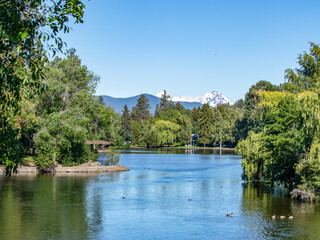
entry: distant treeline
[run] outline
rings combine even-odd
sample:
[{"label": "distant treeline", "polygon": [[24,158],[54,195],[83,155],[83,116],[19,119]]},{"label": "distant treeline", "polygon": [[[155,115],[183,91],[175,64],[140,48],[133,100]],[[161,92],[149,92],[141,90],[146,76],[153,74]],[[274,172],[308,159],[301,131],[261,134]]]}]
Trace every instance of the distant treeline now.
[{"label": "distant treeline", "polygon": [[194,108],[192,111],[183,107],[179,102],[175,104],[165,90],[159,103],[156,107],[155,114],[150,114],[148,99],[143,93],[138,100],[136,105],[130,111],[126,105],[122,111],[122,115],[118,117],[118,122],[113,123],[118,130],[110,141],[117,145],[127,144],[131,143],[138,146],[153,147],[183,146],[190,145],[191,141],[191,135],[194,133],[199,133],[198,145],[203,146],[215,146],[225,144],[229,146],[235,146],[239,137],[236,130],[236,123],[242,118],[244,110],[243,105],[241,100],[233,106],[225,105],[221,105],[216,108],[212,108],[206,103],[202,107]]}]

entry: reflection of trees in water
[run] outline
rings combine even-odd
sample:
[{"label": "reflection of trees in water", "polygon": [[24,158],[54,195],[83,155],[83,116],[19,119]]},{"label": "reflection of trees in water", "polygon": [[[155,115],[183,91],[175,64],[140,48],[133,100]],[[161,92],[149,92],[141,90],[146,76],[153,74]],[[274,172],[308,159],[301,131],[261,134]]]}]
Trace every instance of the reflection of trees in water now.
[{"label": "reflection of trees in water", "polygon": [[101,224],[103,216],[102,217],[102,212],[101,201],[102,203],[101,191],[100,191],[94,186],[98,184],[98,179],[91,179],[88,183],[86,187],[86,216],[87,222],[89,226],[89,229],[94,232],[98,230],[97,227]]},{"label": "reflection of trees in water", "polygon": [[44,176],[17,176],[10,178],[1,179],[0,190],[1,195],[0,206],[0,216],[1,236],[5,239],[46,239],[50,238],[59,239],[64,239],[87,238],[87,231],[88,227],[86,222],[84,205],[85,199],[85,190],[84,186],[85,182],[83,178],[75,177],[57,177],[42,175]]},{"label": "reflection of trees in water", "polygon": [[[320,236],[320,204],[306,203],[290,199],[288,191],[282,188],[272,188],[271,186],[258,183],[249,183],[243,185],[243,192],[242,207],[243,215],[249,218],[242,224],[246,224],[246,229],[252,229],[255,234],[260,234],[260,238],[275,238],[286,237],[298,239],[308,239],[318,237]],[[280,216],[286,216],[286,219],[280,221]],[[294,220],[289,220],[287,216],[294,216]],[[276,220],[272,220],[272,215],[276,215]]]}]

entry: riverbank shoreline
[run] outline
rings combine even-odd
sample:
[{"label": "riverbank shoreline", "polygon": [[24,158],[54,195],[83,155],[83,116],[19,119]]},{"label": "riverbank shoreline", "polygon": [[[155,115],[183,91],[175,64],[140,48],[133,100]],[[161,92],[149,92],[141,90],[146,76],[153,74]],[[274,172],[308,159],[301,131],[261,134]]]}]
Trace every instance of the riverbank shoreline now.
[{"label": "riverbank shoreline", "polygon": [[[58,174],[62,173],[69,174],[74,173],[78,174],[85,173],[94,173],[113,172],[117,172],[130,171],[130,169],[124,166],[120,165],[105,166],[101,166],[101,162],[89,162],[76,166],[64,167],[61,165],[57,165],[55,168],[49,169],[46,171],[40,171],[38,166],[19,166],[18,169],[18,174],[16,175],[23,174],[32,174],[51,173]],[[3,165],[1,166],[0,167],[0,175],[5,174],[5,167],[7,167]]]},{"label": "riverbank shoreline", "polygon": [[[136,146],[129,146],[131,147],[127,150],[136,150],[153,149],[161,149],[168,150],[166,149],[173,150],[208,150],[221,151],[219,150],[226,152],[230,151],[231,152],[238,152],[238,149],[236,148],[221,148],[221,149],[218,147],[200,147],[194,146],[182,147],[184,146],[176,147],[167,147],[155,148],[151,148]],[[105,153],[110,151],[106,149],[102,150],[102,149],[97,151],[100,153]],[[120,147],[119,148],[120,150],[124,150]]]}]

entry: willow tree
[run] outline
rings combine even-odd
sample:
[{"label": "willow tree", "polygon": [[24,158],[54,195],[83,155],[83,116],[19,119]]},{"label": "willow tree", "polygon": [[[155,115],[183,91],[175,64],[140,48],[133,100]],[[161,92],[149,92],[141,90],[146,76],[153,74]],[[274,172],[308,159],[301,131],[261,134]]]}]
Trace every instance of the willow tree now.
[{"label": "willow tree", "polygon": [[155,122],[155,124],[151,127],[150,131],[151,130],[147,140],[147,145],[153,147],[171,146],[176,140],[178,138],[178,134],[180,129],[180,127],[178,124],[163,120],[159,120]]},{"label": "willow tree", "polygon": [[296,166],[296,172],[300,179],[299,183],[296,187],[291,193],[293,197],[303,200],[314,201],[320,201],[320,100],[317,93],[313,92],[308,92],[306,91],[298,94],[298,98],[300,105],[301,116],[303,125],[304,135],[304,143],[305,153],[303,158]]},{"label": "willow tree", "polygon": [[[304,152],[303,143],[303,134],[301,126],[301,117],[299,105],[297,98],[293,95],[280,92],[261,92],[259,97],[260,101],[258,105],[263,113],[262,120],[265,124],[264,130],[255,135],[252,131],[245,141],[240,142],[238,146],[241,154],[245,156],[243,161],[244,173],[244,178],[249,179],[261,179],[282,182],[291,186],[294,183],[296,176],[294,167],[301,159]],[[259,150],[257,154],[252,153],[259,148],[264,150]],[[258,170],[254,173],[246,168]],[[252,164],[255,163],[256,165],[253,169]],[[252,139],[256,139],[254,144]],[[249,175],[246,174],[248,171]]]}]

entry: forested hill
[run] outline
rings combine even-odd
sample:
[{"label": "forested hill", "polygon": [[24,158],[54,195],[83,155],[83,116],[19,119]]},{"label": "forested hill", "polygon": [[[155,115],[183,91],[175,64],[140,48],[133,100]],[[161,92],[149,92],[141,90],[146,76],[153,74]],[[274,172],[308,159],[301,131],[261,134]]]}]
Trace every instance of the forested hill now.
[{"label": "forested hill", "polygon": [[[119,113],[123,110],[125,104],[127,105],[129,109],[131,109],[136,105],[138,98],[139,100],[140,95],[135,96],[126,98],[117,98],[105,95],[102,95],[105,104],[114,108],[115,111]],[[160,104],[160,98],[150,94],[144,94],[149,100],[150,108],[150,110],[149,108],[150,113],[154,114],[155,110],[157,104]],[[201,107],[202,105],[201,103],[193,102],[180,102],[184,107],[184,108],[192,110],[195,107]]]}]

